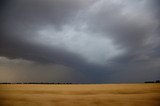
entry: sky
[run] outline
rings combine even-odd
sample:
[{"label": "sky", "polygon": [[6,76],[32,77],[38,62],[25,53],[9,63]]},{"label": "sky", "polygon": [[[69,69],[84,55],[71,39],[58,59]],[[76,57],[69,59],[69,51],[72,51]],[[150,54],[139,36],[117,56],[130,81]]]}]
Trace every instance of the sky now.
[{"label": "sky", "polygon": [[1,0],[0,3],[0,75],[0,82],[41,82],[88,83],[129,83],[142,82],[150,80],[156,80],[160,79],[160,0]]}]

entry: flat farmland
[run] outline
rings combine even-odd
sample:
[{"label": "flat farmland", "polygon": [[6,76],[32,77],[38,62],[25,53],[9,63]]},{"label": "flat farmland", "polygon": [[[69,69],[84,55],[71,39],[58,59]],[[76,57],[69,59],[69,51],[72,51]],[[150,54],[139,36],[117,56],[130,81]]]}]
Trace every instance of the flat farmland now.
[{"label": "flat farmland", "polygon": [[85,85],[78,84],[66,85],[38,84],[0,84],[0,106],[160,106],[160,84],[83,84]]}]

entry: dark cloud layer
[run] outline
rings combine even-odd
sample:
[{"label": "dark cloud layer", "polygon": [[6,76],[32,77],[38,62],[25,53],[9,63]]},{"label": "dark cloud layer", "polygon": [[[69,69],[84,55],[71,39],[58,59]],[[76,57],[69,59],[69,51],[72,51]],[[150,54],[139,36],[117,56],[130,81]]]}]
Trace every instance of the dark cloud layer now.
[{"label": "dark cloud layer", "polygon": [[[72,76],[66,75],[61,79],[70,77],[69,81],[74,82],[76,78],[77,83],[94,83],[117,82],[139,82],[147,80],[154,80],[160,78],[160,74],[159,70],[160,66],[160,38],[159,34],[160,28],[160,4],[159,0],[138,0],[134,1],[128,0],[124,0],[120,1],[116,0],[88,0],[84,1],[80,0],[13,0],[2,0],[0,4],[0,57],[7,57],[9,60],[4,59],[4,61],[11,61],[17,59],[21,59],[33,62],[44,69],[40,71],[41,75],[46,75],[45,80],[46,82],[48,77],[48,81],[54,80],[57,78],[51,78],[50,74],[54,74],[54,67],[48,66],[57,64],[63,68],[59,68],[60,72],[72,73]],[[38,73],[38,68],[31,68],[37,65],[26,65],[23,69],[30,69],[29,73]],[[24,76],[25,71],[21,71],[19,67],[16,72],[22,73],[18,76]],[[60,77],[56,79],[60,80],[63,74],[56,74]],[[36,81],[43,80],[37,77]],[[18,79],[16,80],[21,80],[22,77]],[[11,65],[7,63],[9,67]],[[51,71],[45,71],[45,69]],[[21,66],[15,65],[17,67]]]}]

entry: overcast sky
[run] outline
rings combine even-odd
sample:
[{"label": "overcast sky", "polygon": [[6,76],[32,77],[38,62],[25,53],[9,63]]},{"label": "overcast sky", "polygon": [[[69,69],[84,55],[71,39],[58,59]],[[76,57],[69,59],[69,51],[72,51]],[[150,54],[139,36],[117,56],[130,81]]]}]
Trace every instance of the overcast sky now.
[{"label": "overcast sky", "polygon": [[147,80],[155,80],[160,79],[160,0],[1,0],[0,3],[0,75],[0,82],[60,82],[83,83],[107,83],[143,82]]}]

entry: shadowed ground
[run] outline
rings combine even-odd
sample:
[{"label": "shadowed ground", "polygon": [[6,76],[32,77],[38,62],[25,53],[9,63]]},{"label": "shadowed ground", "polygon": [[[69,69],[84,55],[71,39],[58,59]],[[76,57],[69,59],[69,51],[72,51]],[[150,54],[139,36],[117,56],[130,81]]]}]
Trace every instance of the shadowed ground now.
[{"label": "shadowed ground", "polygon": [[99,84],[73,85],[53,85],[33,84],[1,84],[0,87],[0,106],[160,106],[160,84]]}]

